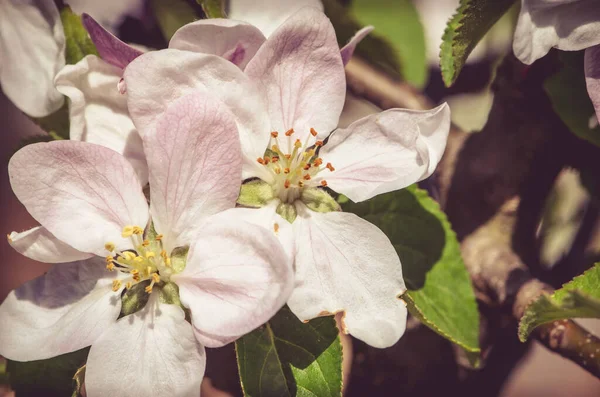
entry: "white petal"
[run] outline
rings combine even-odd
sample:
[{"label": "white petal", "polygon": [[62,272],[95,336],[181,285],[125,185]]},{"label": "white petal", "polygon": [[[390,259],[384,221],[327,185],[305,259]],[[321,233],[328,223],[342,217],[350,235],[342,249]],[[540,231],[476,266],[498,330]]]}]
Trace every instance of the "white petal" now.
[{"label": "white petal", "polygon": [[87,259],[93,256],[93,254],[86,253],[79,251],[64,243],[51,234],[48,230],[41,226],[38,226],[20,233],[12,232],[8,237],[8,243],[19,253],[29,258],[40,262],[49,263],[63,263]]},{"label": "white petal", "polygon": [[373,26],[366,26],[355,33],[355,34],[344,47],[342,47],[340,51],[343,62],[345,66],[351,58],[357,46],[374,28]]},{"label": "white petal", "polygon": [[245,21],[259,28],[267,38],[283,23],[283,22],[302,8],[307,6],[317,8],[323,12],[323,5],[321,0],[255,0],[251,1],[247,0],[229,0],[229,11],[228,18]]},{"label": "white petal", "polygon": [[302,204],[297,205],[299,215],[293,224],[298,248],[296,259],[296,285],[288,304],[291,310],[302,320],[308,320],[323,315],[344,311],[345,332],[375,347],[381,348],[388,347],[396,343],[405,330],[407,312],[404,302],[397,298],[406,290],[402,275],[401,265],[395,250],[391,243],[384,233],[375,226],[353,214],[340,212],[318,213],[309,210]]},{"label": "white petal", "polygon": [[120,291],[112,292],[112,280],[118,275],[106,270],[104,259],[96,257],[85,261],[54,265],[45,275],[28,282],[10,293],[0,307],[0,322],[2,329],[0,336],[0,354],[10,359],[20,361],[40,360],[78,350],[92,344],[104,330],[116,321],[121,308]]},{"label": "white petal", "polygon": [[70,98],[69,110],[70,114],[70,139],[93,143],[110,148],[122,154],[130,161],[143,185],[147,184],[148,172],[143,150],[141,139],[134,126],[127,108],[127,97],[119,92],[117,86],[121,78],[122,70],[106,62],[94,55],[88,55],[75,65],[68,65],[60,71],[55,80],[57,88],[60,92]]},{"label": "white petal", "polygon": [[190,324],[186,322],[183,310],[179,306],[158,303],[158,293],[154,292],[143,309],[131,315],[122,318],[104,332],[100,338],[93,344],[88,357],[85,379],[86,392],[89,397],[121,396],[134,397],[172,396],[195,397],[200,396],[200,385],[205,371],[206,361],[204,348],[196,341]]},{"label": "white petal", "polygon": [[232,62],[243,70],[248,62],[255,54],[258,49],[265,40],[264,35],[255,27],[244,22],[227,19],[209,19],[205,20],[201,20],[185,25],[175,32],[169,43],[169,48],[177,49],[208,54],[212,54],[220,56]]},{"label": "white petal", "polygon": [[131,165],[120,154],[101,146],[88,143],[69,140],[32,144],[20,149],[9,161],[9,175],[14,193],[36,220],[56,237],[79,251],[94,253],[100,256],[106,256],[105,244],[111,242],[120,250],[133,248],[131,239],[121,237],[122,228],[128,225],[146,226],[148,219],[148,206],[139,181]]},{"label": "white petal", "polygon": [[270,131],[277,131],[281,133],[293,128],[296,133],[293,137],[303,141],[313,127],[324,138],[337,126],[345,98],[346,85],[344,68],[334,29],[329,20],[324,14],[315,8],[305,7],[288,19],[266,41],[246,67],[246,74],[257,83],[267,101],[270,124]]},{"label": "white petal", "polygon": [[[256,168],[256,158],[263,155],[270,138],[269,121],[264,98],[255,86],[241,70],[230,62],[214,55],[209,55],[171,49],[151,52],[142,55],[129,64],[125,71],[124,76],[127,86],[129,111],[141,135],[156,128],[155,124],[159,116],[164,112],[171,102],[187,94],[197,91],[208,92],[224,103],[235,116],[243,152],[251,162],[247,166]],[[243,177],[254,176],[252,171]]]},{"label": "white petal", "polygon": [[179,287],[181,302],[191,310],[193,324],[196,329],[196,336],[201,343],[209,347],[217,347],[234,340],[258,327],[270,319],[286,302],[293,287],[293,272],[290,259],[285,253],[272,231],[240,220],[235,208],[212,217],[204,224],[203,232],[191,246],[188,255],[186,268],[179,274],[174,275],[172,279]]},{"label": "white petal", "polygon": [[242,162],[239,138],[233,116],[224,105],[209,94],[200,91],[186,95],[174,101],[159,119],[155,130],[145,135],[144,143],[150,169],[151,211],[157,233],[163,234],[165,249],[169,252],[176,247],[189,245],[194,235],[201,231],[203,220],[217,213],[234,207],[240,190]]},{"label": "white petal", "polygon": [[19,109],[33,117],[43,117],[55,111],[61,107],[65,98],[55,89],[53,82],[55,75],[65,65],[65,39],[59,13],[53,1],[27,0],[13,1],[0,1],[0,83],[5,94]]},{"label": "white petal", "polygon": [[330,188],[347,196],[355,202],[363,201],[379,194],[400,189],[428,177],[433,173],[443,154],[450,127],[450,110],[446,103],[430,111],[420,111],[400,109],[392,109],[381,113],[368,116],[353,123],[348,128],[336,130],[319,154],[323,161],[332,163],[336,171],[330,172],[326,170],[318,174],[313,183],[325,179]]},{"label": "white petal", "polygon": [[600,44],[600,8],[595,0],[522,0],[522,5],[514,37],[513,48],[516,56],[524,63],[530,64],[547,54],[552,47],[562,50],[575,51]]}]

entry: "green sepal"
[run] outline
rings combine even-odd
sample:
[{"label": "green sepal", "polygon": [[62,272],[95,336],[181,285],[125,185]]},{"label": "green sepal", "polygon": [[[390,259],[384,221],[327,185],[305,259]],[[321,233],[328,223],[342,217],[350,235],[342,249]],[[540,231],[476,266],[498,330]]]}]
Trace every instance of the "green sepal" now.
[{"label": "green sepal", "polygon": [[323,189],[317,188],[304,188],[301,193],[300,200],[310,209],[316,212],[326,212],[341,211],[341,207],[335,199],[331,197],[327,191]]},{"label": "green sepal", "polygon": [[86,366],[85,364],[79,368],[74,375],[73,378],[74,383],[75,383],[73,392],[71,397],[79,397],[83,396],[82,392],[85,380]]},{"label": "green sepal", "polygon": [[240,205],[248,207],[259,208],[264,206],[275,197],[273,189],[271,185],[259,179],[256,179],[242,184],[237,202]]},{"label": "green sepal", "polygon": [[150,0],[150,6],[160,29],[167,41],[171,39],[175,32],[181,27],[198,19],[196,12],[193,7],[184,0]]},{"label": "green sepal", "polygon": [[168,304],[172,304],[182,306],[179,295],[179,289],[176,283],[171,282],[167,282],[159,288],[159,299],[161,303]]},{"label": "green sepal", "polygon": [[197,0],[197,2],[202,8],[207,18],[225,18],[224,8],[222,0]]},{"label": "green sepal", "polygon": [[184,269],[186,265],[187,257],[189,250],[189,245],[184,247],[178,247],[172,250],[170,257],[171,259],[171,266],[174,273],[180,273]]},{"label": "green sepal", "polygon": [[280,203],[276,209],[276,213],[280,215],[282,218],[286,219],[289,223],[293,223],[297,216],[297,212],[295,207],[293,204],[285,203]]},{"label": "green sepal", "polygon": [[67,64],[75,64],[88,55],[98,55],[97,49],[90,38],[87,31],[83,25],[80,16],[72,12],[71,8],[67,6],[61,10],[60,15],[65,35],[66,43],[66,49],[65,58]]},{"label": "green sepal", "polygon": [[147,303],[150,295],[145,291],[145,287],[149,285],[150,281],[146,280],[134,285],[129,289],[124,292],[121,298],[121,310],[119,318],[135,313],[143,308]]}]

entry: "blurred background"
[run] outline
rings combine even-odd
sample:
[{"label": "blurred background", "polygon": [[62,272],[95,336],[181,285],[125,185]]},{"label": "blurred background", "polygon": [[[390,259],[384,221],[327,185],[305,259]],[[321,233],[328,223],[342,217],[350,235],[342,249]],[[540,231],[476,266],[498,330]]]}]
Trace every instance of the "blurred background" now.
[{"label": "blurred background", "polygon": [[[439,70],[439,48],[446,23],[458,6],[458,0],[374,0],[352,1],[353,14],[362,25],[371,24],[375,26],[374,34],[386,38],[396,50],[401,61],[403,78],[422,91],[436,103],[448,101],[452,110],[453,122],[464,131],[480,131],[485,124],[494,98],[490,88],[494,66],[503,55],[510,51],[514,26],[518,10],[513,10],[500,20],[474,51],[456,84],[450,89],[444,87]],[[550,352],[534,341],[525,346],[516,346],[517,351],[528,350],[514,367],[498,369],[500,381],[507,375],[507,381],[497,388],[502,397],[540,396],[549,397],[571,395],[584,397],[600,396],[600,382],[578,366]],[[412,344],[430,344],[432,350],[439,349],[440,362],[453,354],[448,344],[440,342],[441,338],[423,327],[413,327],[402,339],[378,364],[384,367],[381,375],[368,378],[373,385],[363,381],[366,376],[362,371],[361,360],[366,360],[362,344],[354,340],[354,366],[358,372],[350,374],[347,395],[400,396],[402,390],[415,390],[405,385],[412,381],[385,370],[385,366],[398,371],[405,365],[423,366],[422,372],[429,371],[432,375],[423,395],[433,395],[452,392],[444,378],[444,371],[462,371],[455,365],[447,365],[436,362],[424,363],[418,359],[419,352],[411,348]],[[26,138],[45,133],[1,94],[0,100],[0,229],[5,233],[26,230],[36,224],[12,193],[7,171],[8,160]],[[0,302],[12,290],[24,282],[41,275],[48,269],[48,265],[24,258],[11,249],[6,240],[0,241]],[[223,378],[221,364],[231,370],[232,349],[225,348],[213,358],[209,358],[208,376],[213,384],[228,393],[220,392],[208,384],[204,385],[203,396],[225,396],[239,393],[235,375]],[[120,29],[120,36],[129,41],[159,46],[162,39],[151,13],[147,8],[140,16],[127,18]],[[571,246],[573,233],[568,233],[568,228],[578,221],[569,216],[559,229],[565,233],[555,234],[544,249],[544,257],[548,264],[556,263],[564,252],[563,246]],[[376,109],[371,103],[350,96],[341,123],[345,124]],[[571,189],[581,188],[577,178],[567,175],[559,182]],[[600,321],[585,320],[584,325],[600,336]],[[396,357],[403,357],[403,365],[395,363]],[[579,202],[575,198],[572,206],[577,207]]]}]

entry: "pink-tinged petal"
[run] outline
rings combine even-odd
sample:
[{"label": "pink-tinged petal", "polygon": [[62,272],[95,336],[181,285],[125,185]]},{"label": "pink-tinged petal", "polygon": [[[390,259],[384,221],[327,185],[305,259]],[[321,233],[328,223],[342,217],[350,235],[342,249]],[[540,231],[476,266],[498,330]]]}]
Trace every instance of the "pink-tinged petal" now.
[{"label": "pink-tinged petal", "polygon": [[93,345],[88,356],[85,379],[86,392],[89,397],[120,396],[136,397],[171,396],[194,397],[200,396],[200,387],[206,365],[205,350],[195,339],[192,327],[185,319],[185,314],[179,306],[168,304],[159,304],[158,293],[154,292],[143,310],[122,318],[104,332]]},{"label": "pink-tinged petal", "polygon": [[600,45],[588,48],[585,52],[584,65],[586,80],[587,90],[594,106],[597,118],[600,120]]},{"label": "pink-tinged petal", "polygon": [[185,25],[175,32],[169,43],[169,48],[208,54],[217,55],[226,59],[238,66],[243,70],[249,61],[254,56],[258,49],[266,40],[263,34],[255,27],[244,22],[227,19],[209,19],[198,21]]},{"label": "pink-tinged petal", "polygon": [[547,54],[552,47],[568,51],[576,51],[600,44],[600,6],[594,1],[552,0],[522,0],[521,9],[514,36],[513,47],[514,52],[518,59],[525,63],[530,64]]},{"label": "pink-tinged petal", "polygon": [[64,98],[55,88],[53,82],[54,76],[65,64],[65,39],[62,25],[58,10],[53,1],[0,1],[0,83],[2,90],[11,101],[21,110],[32,117],[43,117],[54,112],[62,106]]},{"label": "pink-tinged petal", "polygon": [[156,230],[164,235],[165,248],[168,252],[176,247],[189,245],[194,235],[199,232],[203,220],[222,211],[234,207],[240,190],[242,159],[238,134],[233,116],[225,106],[205,92],[195,92],[175,100],[158,120],[156,130],[145,135],[144,144],[150,170],[151,211]]},{"label": "pink-tinged petal", "polygon": [[358,31],[350,40],[344,47],[342,47],[340,51],[343,63],[345,66],[349,62],[357,46],[369,33],[373,31],[374,27],[372,26],[366,26]]},{"label": "pink-tinged petal", "polygon": [[142,52],[128,45],[116,37],[111,33],[105,29],[95,20],[90,15],[83,13],[82,20],[84,26],[88,32],[101,58],[105,61],[123,70],[129,63],[142,54]]},{"label": "pink-tinged petal", "polygon": [[127,97],[118,92],[118,84],[121,79],[122,71],[114,66],[93,55],[89,55],[74,65],[68,65],[60,71],[55,80],[57,89],[70,99],[69,109],[70,117],[70,136],[71,140],[83,141],[107,147],[120,153],[129,160],[136,171],[142,185],[146,184],[148,180],[148,171],[141,138],[134,126],[127,108]]},{"label": "pink-tinged petal", "polygon": [[392,244],[382,231],[375,226],[353,214],[340,212],[318,213],[309,210],[302,204],[297,204],[299,214],[293,225],[299,249],[296,256],[296,285],[288,304],[291,310],[303,321],[320,316],[344,311],[343,323],[345,327],[344,331],[374,347],[383,348],[391,346],[397,342],[404,332],[406,324],[407,310],[404,302],[398,298],[406,289],[403,279],[400,261]]},{"label": "pink-tinged petal", "polygon": [[104,246],[107,242],[112,242],[119,250],[132,248],[131,240],[121,237],[122,228],[127,225],[136,225],[144,228],[148,220],[148,206],[137,176],[128,161],[118,153],[106,148],[88,143],[73,141],[57,141],[49,143],[31,144],[18,151],[11,159],[9,165],[9,173],[12,187],[16,196],[25,206],[31,215],[54,236],[79,251],[93,253],[104,257],[106,253]]},{"label": "pink-tinged petal", "polygon": [[450,110],[446,103],[430,111],[420,111],[400,109],[392,109],[381,113],[368,116],[353,123],[347,128],[335,131],[319,154],[325,163],[331,163],[334,168],[333,172],[326,170],[319,173],[315,181],[326,180],[329,187],[335,191],[345,195],[355,202],[364,201],[379,194],[400,189],[426,178],[433,173],[443,154],[450,127]]},{"label": "pink-tinged petal", "polygon": [[290,294],[293,287],[293,273],[291,261],[271,231],[238,219],[236,210],[232,209],[210,218],[203,226],[202,233],[190,247],[185,269],[179,274],[174,275],[172,279],[179,287],[181,302],[190,309],[197,339],[208,348],[221,346],[251,331],[267,321],[284,305]]},{"label": "pink-tinged petal", "polygon": [[9,294],[0,307],[0,322],[2,329],[0,336],[0,354],[12,360],[21,361],[41,360],[81,349],[92,344],[108,326],[116,322],[121,309],[120,291],[114,292],[111,287],[116,274],[105,269],[104,259],[96,257],[85,261],[60,264],[55,265],[44,275],[26,283]]},{"label": "pink-tinged petal", "polygon": [[267,38],[287,19],[303,7],[313,7],[323,11],[323,5],[321,0],[256,0],[252,1],[244,0],[229,0],[229,12],[228,17],[231,19],[241,20],[249,23],[260,29]]},{"label": "pink-tinged petal", "polygon": [[64,243],[51,234],[48,230],[41,226],[38,226],[20,233],[12,232],[8,237],[8,241],[12,248],[21,254],[29,258],[40,262],[49,263],[64,263],[87,259],[93,256],[93,254],[86,253],[79,251]]},{"label": "pink-tinged petal", "polygon": [[146,0],[122,0],[124,1],[114,0],[103,1],[95,0],[67,0],[64,2],[69,5],[76,14],[81,14],[86,13],[90,15],[102,25],[107,26],[110,31],[116,32],[120,24],[125,20],[126,16],[131,16],[137,18],[143,18]]},{"label": "pink-tinged petal", "polygon": [[303,141],[313,127],[323,137],[327,136],[337,125],[345,99],[346,88],[344,68],[334,30],[328,18],[321,11],[308,7],[302,9],[291,17],[278,29],[269,38],[246,67],[246,74],[258,84],[268,102],[268,112],[271,124],[270,130],[282,133],[293,128],[296,132],[296,137]]},{"label": "pink-tinged petal", "polygon": [[[196,91],[207,92],[225,104],[234,115],[240,137],[243,152],[250,161],[255,162],[256,158],[263,155],[270,138],[270,132],[264,99],[252,83],[237,66],[217,56],[170,49],[143,54],[126,68],[124,76],[127,87],[129,110],[135,124],[142,136],[155,128],[156,120],[166,109],[171,102],[182,96]],[[245,175],[244,179],[253,175]]]}]

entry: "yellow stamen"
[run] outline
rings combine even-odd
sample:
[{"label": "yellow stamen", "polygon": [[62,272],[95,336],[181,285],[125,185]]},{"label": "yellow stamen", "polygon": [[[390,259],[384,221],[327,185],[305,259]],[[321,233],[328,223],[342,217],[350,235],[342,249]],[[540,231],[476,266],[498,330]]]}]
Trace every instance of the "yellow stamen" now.
[{"label": "yellow stamen", "polygon": [[122,284],[120,280],[113,280],[112,286],[112,290],[115,292],[119,290]]},{"label": "yellow stamen", "polygon": [[301,141],[298,139],[297,138],[294,144],[295,148],[300,148],[302,145]]},{"label": "yellow stamen", "polygon": [[143,234],[143,229],[141,227],[137,226],[133,226],[133,234],[139,235]]},{"label": "yellow stamen", "polygon": [[155,257],[155,253],[156,252],[150,251],[146,253],[146,258],[150,259]]},{"label": "yellow stamen", "polygon": [[152,285],[149,285],[145,287],[145,292],[149,294],[152,293],[153,287]]},{"label": "yellow stamen", "polygon": [[155,272],[152,276],[152,281],[156,283],[160,282],[160,276],[156,273]]},{"label": "yellow stamen", "polygon": [[163,238],[164,237],[163,234],[158,234],[155,238],[156,241],[161,241]]},{"label": "yellow stamen", "polygon": [[124,238],[131,237],[133,234],[133,228],[135,227],[127,225],[129,226],[125,226],[122,231],[122,237]]},{"label": "yellow stamen", "polygon": [[125,287],[127,288],[125,289],[131,289],[132,285],[132,284],[131,282],[127,282]]},{"label": "yellow stamen", "polygon": [[112,257],[114,256],[110,256],[110,255],[106,257],[106,262],[109,263],[107,262],[112,262],[114,258]]},{"label": "yellow stamen", "polygon": [[142,246],[144,247],[148,247],[150,243],[150,241],[149,240],[145,240],[142,242]]},{"label": "yellow stamen", "polygon": [[106,268],[107,270],[112,271],[113,271],[115,266],[114,267],[114,263],[110,262],[108,264],[107,262]]},{"label": "yellow stamen", "polygon": [[105,245],[105,249],[110,252],[113,252],[115,249],[115,244],[111,242],[107,242]]}]

